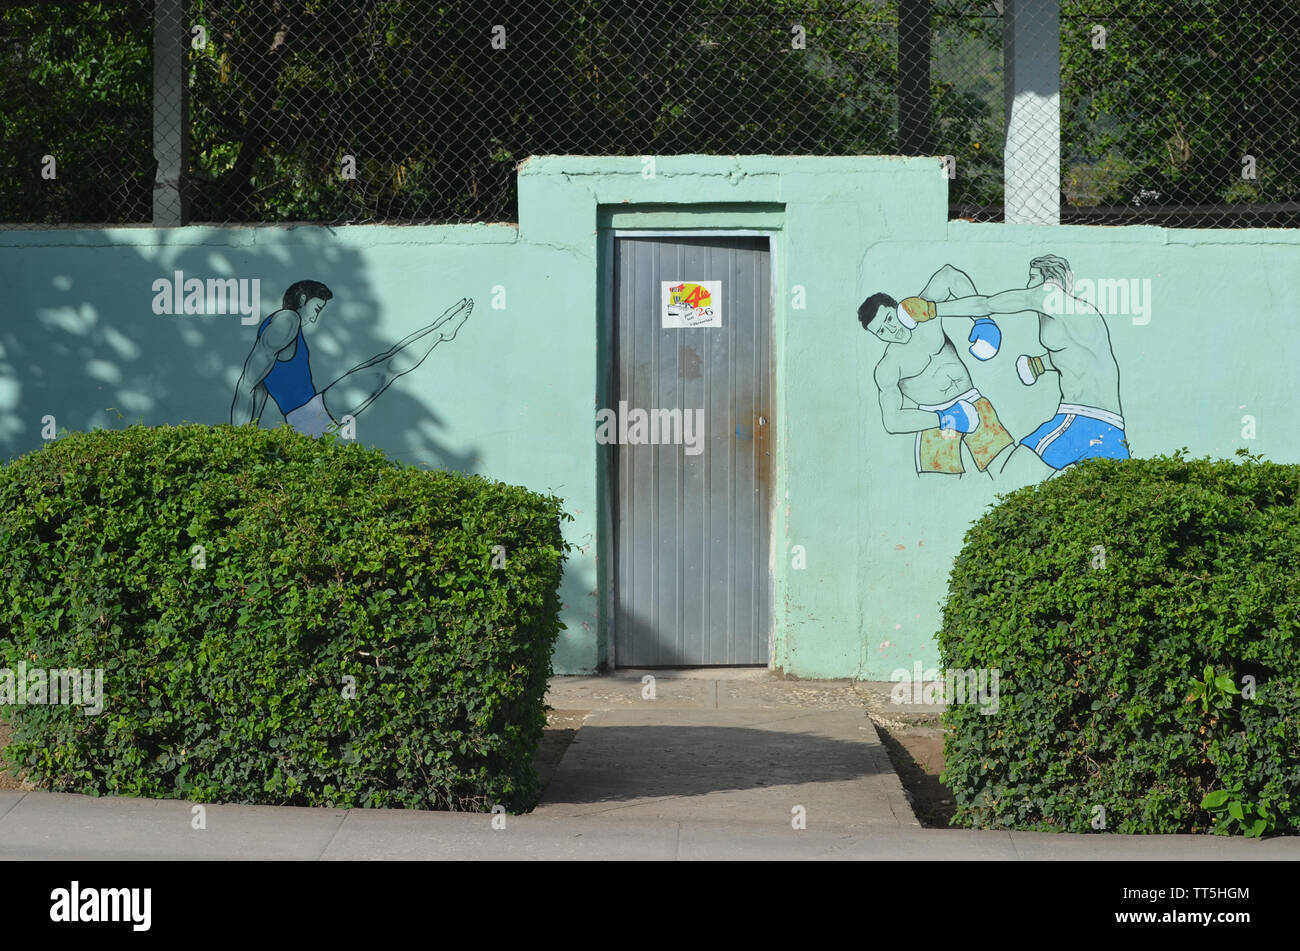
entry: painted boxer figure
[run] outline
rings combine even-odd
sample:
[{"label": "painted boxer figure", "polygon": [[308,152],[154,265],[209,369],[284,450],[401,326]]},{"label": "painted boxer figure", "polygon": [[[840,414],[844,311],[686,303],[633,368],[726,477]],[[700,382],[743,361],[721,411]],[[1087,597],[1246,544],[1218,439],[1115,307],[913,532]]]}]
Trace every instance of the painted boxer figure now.
[{"label": "painted boxer figure", "polygon": [[1042,355],[1021,354],[1015,365],[1021,382],[1031,386],[1048,373],[1055,373],[1061,397],[1056,414],[1020,441],[1057,472],[1085,458],[1128,459],[1130,455],[1126,440],[1120,393],[1120,373],[1104,317],[1096,307],[1073,296],[1073,274],[1066,259],[1048,254],[1031,260],[1028,286],[989,296],[975,296],[938,304],[937,313],[981,315],[1031,313],[1038,317]]},{"label": "painted boxer figure", "polygon": [[[874,372],[885,430],[896,434],[915,433],[915,464],[917,473],[963,474],[962,445],[966,447],[979,470],[995,476],[1003,466],[990,466],[1014,441],[999,419],[993,404],[977,390],[954,344],[965,335],[971,355],[987,361],[997,354],[1002,334],[987,312],[976,316],[953,306],[953,300],[978,298],[969,276],[947,264],[932,276],[919,296],[897,301],[885,293],[871,294],[857,311],[860,324],[888,345]],[[948,317],[970,317],[972,324],[959,324]]]}]

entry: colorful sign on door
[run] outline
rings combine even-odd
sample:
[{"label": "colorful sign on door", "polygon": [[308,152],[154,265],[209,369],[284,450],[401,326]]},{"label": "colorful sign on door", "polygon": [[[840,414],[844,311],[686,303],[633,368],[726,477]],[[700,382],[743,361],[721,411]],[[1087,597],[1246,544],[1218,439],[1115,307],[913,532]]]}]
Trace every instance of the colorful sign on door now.
[{"label": "colorful sign on door", "polygon": [[669,328],[722,327],[721,297],[722,281],[686,281],[678,283],[664,280],[661,284],[661,327]]}]

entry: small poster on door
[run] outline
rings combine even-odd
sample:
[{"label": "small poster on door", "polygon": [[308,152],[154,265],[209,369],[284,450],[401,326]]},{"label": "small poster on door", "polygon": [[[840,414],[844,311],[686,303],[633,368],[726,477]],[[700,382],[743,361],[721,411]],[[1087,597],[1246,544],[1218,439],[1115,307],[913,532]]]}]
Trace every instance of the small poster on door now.
[{"label": "small poster on door", "polygon": [[722,281],[685,281],[681,282],[663,281],[661,285],[661,308],[662,328],[722,327],[721,299]]}]

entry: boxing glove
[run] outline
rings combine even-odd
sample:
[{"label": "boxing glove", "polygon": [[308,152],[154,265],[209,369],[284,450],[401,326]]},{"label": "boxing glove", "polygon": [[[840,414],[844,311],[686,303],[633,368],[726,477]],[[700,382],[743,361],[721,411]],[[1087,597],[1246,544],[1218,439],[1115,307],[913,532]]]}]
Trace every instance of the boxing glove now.
[{"label": "boxing glove", "polygon": [[918,324],[933,319],[936,315],[936,307],[935,303],[920,297],[908,297],[899,302],[897,313],[899,321],[906,329],[914,329]]},{"label": "boxing glove", "polygon": [[1022,383],[1026,385],[1033,385],[1045,371],[1043,358],[1023,354],[1017,358],[1016,366],[1017,372]]},{"label": "boxing glove", "polygon": [[996,355],[1000,347],[1001,337],[1000,330],[994,321],[988,318],[978,318],[975,322],[968,339],[971,344],[969,352],[979,360],[986,361]]},{"label": "boxing glove", "polygon": [[959,400],[946,409],[935,411],[939,418],[941,430],[951,430],[965,434],[973,432],[979,427],[980,423],[978,411],[973,404],[965,400]]}]

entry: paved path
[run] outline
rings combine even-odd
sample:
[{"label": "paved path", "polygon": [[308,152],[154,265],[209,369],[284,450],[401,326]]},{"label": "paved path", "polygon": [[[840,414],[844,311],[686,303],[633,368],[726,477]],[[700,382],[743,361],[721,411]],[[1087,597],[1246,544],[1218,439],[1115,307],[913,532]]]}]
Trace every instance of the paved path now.
[{"label": "paved path", "polygon": [[547,699],[554,708],[592,710],[560,764],[535,815],[542,818],[618,817],[628,819],[756,824],[760,828],[796,833],[795,822],[843,833],[920,828],[873,725],[849,684],[810,685],[773,679],[766,671],[719,671],[710,676],[655,676],[654,699],[645,699],[649,688],[635,671],[604,678],[555,678]]},{"label": "paved path", "polygon": [[[196,829],[190,803],[0,790],[0,860],[27,859],[719,859],[955,859],[959,860],[1092,859],[1300,859],[1300,836],[1259,842],[1208,836],[1125,836],[925,830],[917,824],[865,708],[862,684],[776,680],[765,672],[745,670],[655,677],[653,700],[645,698],[639,672],[601,678],[554,678],[547,701],[557,709],[590,711],[533,814],[494,818],[479,814],[211,805],[204,807],[205,829]],[[801,815],[807,828],[793,828]]]}]

